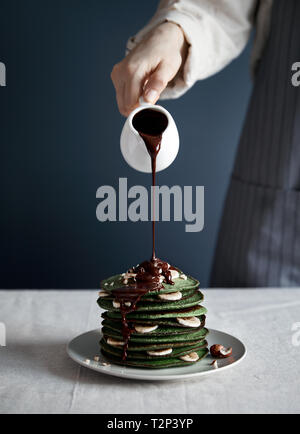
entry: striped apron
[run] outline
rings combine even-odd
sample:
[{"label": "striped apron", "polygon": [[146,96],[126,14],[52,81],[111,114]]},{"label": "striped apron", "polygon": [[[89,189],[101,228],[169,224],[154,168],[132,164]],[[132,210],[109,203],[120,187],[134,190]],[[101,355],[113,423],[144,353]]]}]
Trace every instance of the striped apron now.
[{"label": "striped apron", "polygon": [[275,287],[300,286],[300,87],[294,87],[291,82],[293,63],[300,62],[300,0],[275,0],[273,4],[270,35],[258,69],[247,115],[242,133],[225,203],[211,275],[211,287]]}]

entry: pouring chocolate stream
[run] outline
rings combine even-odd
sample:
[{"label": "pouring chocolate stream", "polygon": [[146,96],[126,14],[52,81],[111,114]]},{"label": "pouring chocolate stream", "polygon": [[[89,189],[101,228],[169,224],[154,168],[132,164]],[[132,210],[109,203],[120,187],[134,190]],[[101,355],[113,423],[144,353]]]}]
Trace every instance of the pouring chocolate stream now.
[{"label": "pouring chocolate stream", "polygon": [[[124,341],[123,352],[123,361],[127,356],[127,351],[131,333],[134,331],[127,320],[127,314],[136,310],[138,303],[143,295],[150,291],[155,291],[163,288],[162,282],[173,285],[173,283],[170,269],[176,269],[167,263],[157,258],[155,252],[155,211],[154,207],[155,203],[154,188],[153,189],[152,197],[153,205],[152,234],[152,255],[150,260],[143,262],[129,271],[135,274],[134,281],[113,290],[112,293],[115,298],[120,304],[120,310],[122,317],[122,333]],[[134,117],[132,122],[134,127],[142,138],[149,154],[151,158],[152,178],[152,186],[155,187],[156,183],[156,159],[161,147],[162,135],[168,125],[168,120],[166,116],[159,111],[152,109],[145,109],[138,112]]]}]

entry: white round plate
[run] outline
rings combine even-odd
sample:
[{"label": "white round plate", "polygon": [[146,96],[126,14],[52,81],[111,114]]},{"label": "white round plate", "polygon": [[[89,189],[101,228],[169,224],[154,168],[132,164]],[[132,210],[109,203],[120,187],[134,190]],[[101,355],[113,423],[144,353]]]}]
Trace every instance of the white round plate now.
[{"label": "white round plate", "polygon": [[85,367],[99,372],[103,374],[130,379],[155,381],[156,380],[175,380],[208,375],[236,366],[246,355],[246,349],[243,343],[235,337],[217,330],[209,329],[209,333],[207,339],[209,347],[214,344],[220,344],[233,349],[232,356],[226,359],[219,359],[217,369],[211,365],[213,358],[209,355],[198,363],[184,367],[179,367],[159,369],[143,369],[110,364],[104,365],[105,360],[101,355],[99,361],[94,361],[94,357],[99,354],[99,342],[101,338],[101,334],[100,330],[96,329],[83,334],[77,337],[70,342],[67,347],[67,352],[72,360]]}]

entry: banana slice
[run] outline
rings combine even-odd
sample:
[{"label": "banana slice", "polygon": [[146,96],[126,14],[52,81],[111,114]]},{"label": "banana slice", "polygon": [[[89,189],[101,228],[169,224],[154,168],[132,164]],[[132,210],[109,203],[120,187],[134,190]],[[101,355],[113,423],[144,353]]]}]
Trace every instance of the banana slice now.
[{"label": "banana slice", "polygon": [[107,338],[107,343],[112,346],[116,346],[117,347],[122,346],[126,343],[123,341],[116,340],[110,337]]},{"label": "banana slice", "polygon": [[199,360],[199,357],[197,353],[196,352],[192,352],[183,356],[180,356],[180,359],[187,362],[195,362]]},{"label": "banana slice", "polygon": [[106,291],[101,291],[98,293],[99,297],[103,298],[101,297],[106,297],[110,295],[110,293]]},{"label": "banana slice", "polygon": [[159,294],[158,296],[161,300],[168,301],[177,301],[181,299],[182,297],[182,293],[179,291],[171,293]]},{"label": "banana slice", "polygon": [[201,322],[199,318],[197,317],[191,316],[193,317],[180,317],[176,318],[177,322],[182,325],[184,326],[193,328],[198,327],[201,325]]},{"label": "banana slice", "polygon": [[172,270],[169,270],[171,274],[172,278],[172,280],[178,278],[179,276],[179,272],[176,270],[170,269]]},{"label": "banana slice", "polygon": [[[116,308],[120,308],[120,302],[113,300],[113,307]],[[130,307],[131,305],[131,303],[129,302],[125,302],[125,306]]]},{"label": "banana slice", "polygon": [[135,325],[134,327],[136,331],[136,332],[141,333],[149,333],[157,329],[158,327],[158,325],[149,326],[139,325]]},{"label": "banana slice", "polygon": [[151,351],[147,351],[147,354],[151,356],[162,356],[167,355],[172,353],[172,348],[167,348],[169,349],[155,350]]}]

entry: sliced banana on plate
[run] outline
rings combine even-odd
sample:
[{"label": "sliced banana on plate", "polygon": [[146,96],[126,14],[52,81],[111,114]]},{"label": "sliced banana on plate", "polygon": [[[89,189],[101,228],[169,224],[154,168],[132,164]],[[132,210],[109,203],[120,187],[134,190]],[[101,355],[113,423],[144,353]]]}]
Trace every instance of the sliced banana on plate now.
[{"label": "sliced banana on plate", "polygon": [[183,280],[187,280],[187,276],[184,274],[182,274],[178,277]]},{"label": "sliced banana on plate", "polygon": [[180,357],[181,360],[188,362],[195,362],[200,359],[199,358],[198,354],[196,352],[192,352],[190,353]]},{"label": "sliced banana on plate", "polygon": [[195,328],[200,326],[201,324],[201,322],[199,318],[194,316],[190,317],[177,317],[176,319],[178,323],[184,326],[189,327]]},{"label": "sliced banana on plate", "polygon": [[171,293],[169,293],[159,294],[158,296],[161,300],[166,301],[177,301],[181,299],[182,297],[182,293],[179,291]]},{"label": "sliced banana on plate", "polygon": [[110,295],[110,293],[106,291],[101,291],[98,293],[99,297],[103,298],[101,297],[106,297]]},{"label": "sliced banana on plate", "polygon": [[151,356],[164,356],[172,353],[172,348],[168,348],[168,349],[157,350],[147,351],[147,354]]},{"label": "sliced banana on plate", "polygon": [[[120,302],[119,302],[115,300],[113,300],[113,307],[116,308],[120,308]],[[125,304],[124,302],[125,306],[129,307],[131,306],[131,302],[125,302]]]},{"label": "sliced banana on plate", "polygon": [[149,333],[157,329],[158,327],[158,325],[135,325],[134,328],[137,333]]},{"label": "sliced banana on plate", "polygon": [[178,278],[179,276],[179,272],[176,270],[171,269],[169,270],[171,274],[172,280]]},{"label": "sliced banana on plate", "polygon": [[123,341],[116,340],[110,337],[108,337],[107,340],[107,342],[109,345],[118,347],[120,346],[124,346],[125,342]]}]

